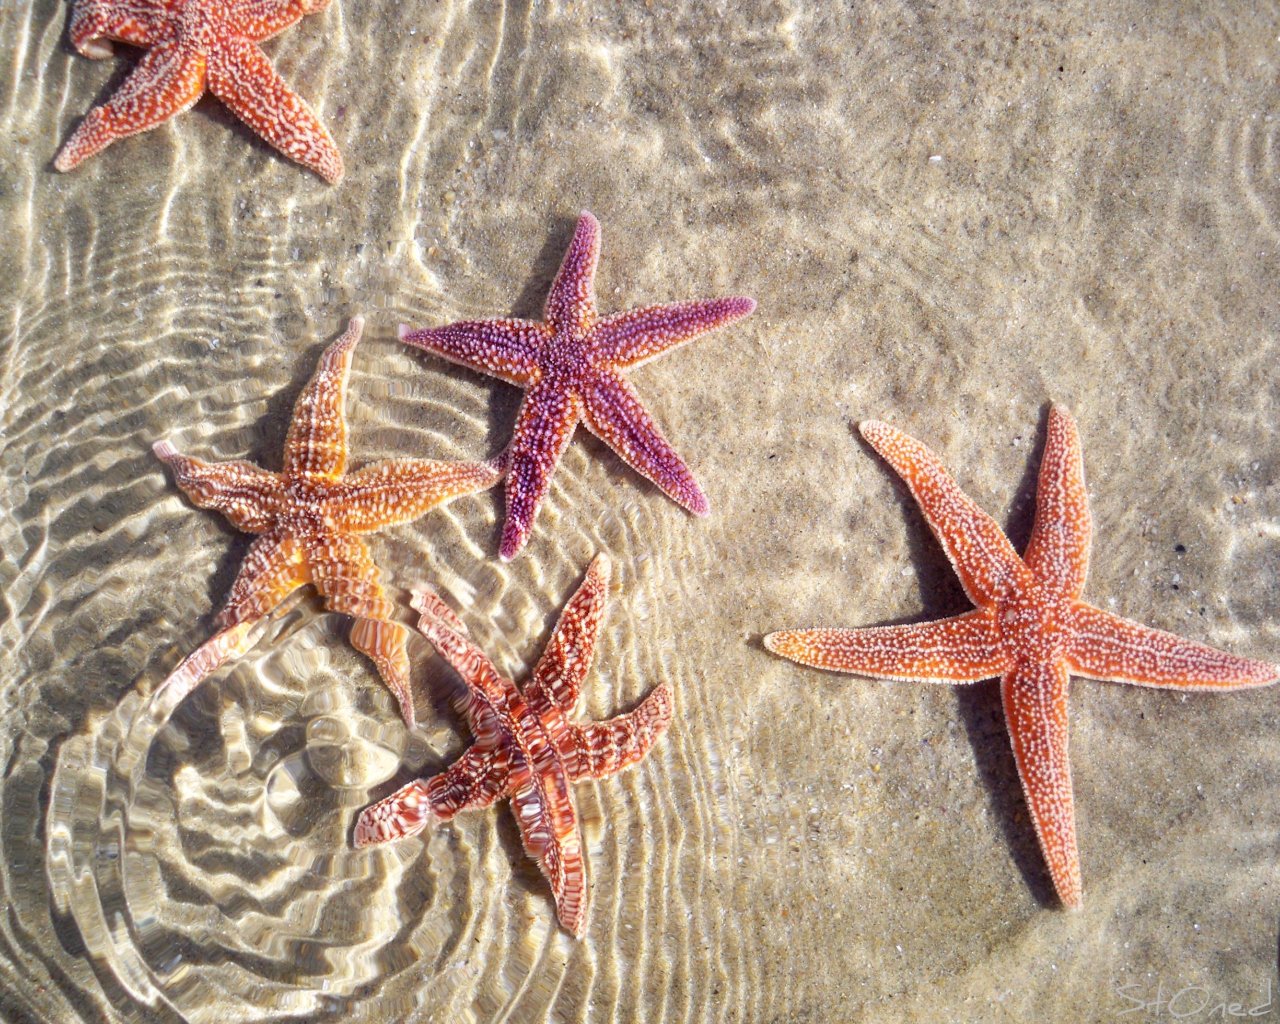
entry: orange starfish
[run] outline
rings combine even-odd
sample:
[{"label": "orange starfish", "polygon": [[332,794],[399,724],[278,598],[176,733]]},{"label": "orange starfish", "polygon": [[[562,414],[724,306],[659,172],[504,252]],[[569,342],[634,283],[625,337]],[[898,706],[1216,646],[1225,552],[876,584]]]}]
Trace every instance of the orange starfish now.
[{"label": "orange starfish", "polygon": [[285,445],[283,471],[274,474],[242,460],[211,464],[180,455],[166,440],[155,443],[154,451],[173,471],[177,484],[197,506],[221,511],[237,529],[259,535],[251,546],[219,619],[220,632],[180,663],[159,688],[176,690],[174,705],[229,658],[246,650],[253,627],[281,604],[285,597],[306,583],[314,584],[329,609],[355,617],[350,643],[371,658],[398,701],[406,724],[412,727],[415,721],[406,644],[409,630],[391,619],[395,609],[380,585],[379,572],[359,535],[393,524],[410,522],[444,501],[493,486],[501,473],[491,464],[418,460],[388,460],[346,475],[347,441],[343,409],[347,375],[364,320],[355,316],[345,334],[324,351],[315,374],[297,400]]},{"label": "orange starfish", "polygon": [[1242,658],[1112,615],[1080,600],[1088,564],[1091,528],[1078,433],[1069,412],[1055,405],[1050,412],[1048,436],[1040,470],[1034,531],[1021,559],[996,523],[959,489],[936,456],[916,440],[881,422],[861,423],[862,435],[904,480],[946,552],[976,610],[951,618],[923,623],[860,629],[812,629],[775,632],[764,639],[767,649],[805,665],[881,678],[966,684],[999,675],[1006,720],[1023,789],[1057,893],[1067,908],[1079,908],[1082,894],[1068,754],[1067,696],[1069,672],[1105,681],[1188,690],[1218,690],[1269,685],[1280,679],[1276,666]]},{"label": "orange starfish", "polygon": [[487,807],[503,797],[510,799],[526,851],[536,860],[551,885],[561,925],[579,939],[585,931],[588,894],[571,784],[587,778],[602,779],[640,761],[669,726],[674,700],[669,686],[660,683],[632,712],[605,721],[579,725],[569,723],[590,665],[603,614],[610,564],[602,554],[593,561],[581,586],[567,604],[530,681],[522,688],[500,675],[490,660],[458,631],[462,624],[430,591],[416,593],[414,604],[422,613],[419,628],[466,682],[469,692],[462,710],[477,740],[445,772],[409,784],[360,813],[353,838],[359,847],[411,836],[466,809]]},{"label": "orange starfish", "polygon": [[309,106],[283,82],[257,44],[327,6],[329,0],[75,0],[70,27],[71,41],[84,56],[101,59],[112,55],[111,39],[148,49],[130,76],[108,101],[91,111],[59,152],[54,167],[64,172],[121,138],[148,130],[194,105],[207,89],[274,148],[335,184],[343,175],[343,161],[334,141]]}]

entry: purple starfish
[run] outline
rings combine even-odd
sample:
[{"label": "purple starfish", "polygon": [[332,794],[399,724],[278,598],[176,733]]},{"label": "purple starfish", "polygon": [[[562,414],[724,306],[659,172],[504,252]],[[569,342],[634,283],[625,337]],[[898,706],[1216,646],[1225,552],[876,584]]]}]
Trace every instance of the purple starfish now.
[{"label": "purple starfish", "polygon": [[509,472],[505,493],[506,513],[499,555],[509,561],[525,544],[557,463],[569,443],[579,420],[627,463],[692,513],[705,516],[710,505],[686,465],[660,432],[621,371],[647,361],[706,332],[751,314],[757,304],[748,296],[635,308],[598,320],[593,286],[600,248],[600,225],[594,216],[584,210],[546,301],[543,321],[512,319],[458,322],[439,328],[413,331],[401,324],[400,340],[527,389],[505,459]]}]

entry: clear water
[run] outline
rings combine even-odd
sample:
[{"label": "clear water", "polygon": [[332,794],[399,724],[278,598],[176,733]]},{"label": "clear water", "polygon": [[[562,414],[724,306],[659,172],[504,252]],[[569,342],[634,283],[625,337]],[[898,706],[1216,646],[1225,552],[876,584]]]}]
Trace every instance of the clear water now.
[{"label": "clear water", "polygon": [[[1280,660],[1280,510],[1275,437],[1280,226],[1279,14],[1262,4],[1032,3],[626,3],[337,2],[266,46],[279,71],[319,109],[344,152],[348,178],[335,189],[279,158],[212,101],[61,176],[50,169],[58,144],[137,59],[88,62],[68,46],[64,3],[0,3],[0,208],[2,560],[0,567],[0,1008],[6,1021],[938,1021],[1210,1019],[1217,1001],[1258,1007],[1276,987],[1280,748],[1277,691],[1185,697],[1080,681],[1075,686],[1072,743],[1086,894],[1081,915],[1056,910],[1022,802],[993,684],[957,690],[818,675],[768,656],[759,636],[782,626],[892,622],[962,610],[963,595],[904,492],[849,430],[851,420],[883,417],[935,446],[969,492],[1025,542],[1046,401],[1064,401],[1080,420],[1097,532],[1089,596],[1104,607],[1252,656]],[[346,645],[347,622],[305,597],[253,649],[166,717],[146,699],[180,657],[207,637],[248,541],[182,498],[148,450],[162,436],[194,454],[277,464],[291,405],[322,349],[356,312],[368,318],[347,402],[355,464],[392,456],[487,458],[503,445],[520,399],[517,391],[397,344],[396,324],[535,314],[580,208],[602,219],[601,309],[743,291],[761,302],[753,318],[635,371],[632,380],[713,501],[712,517],[694,521],[584,434],[566,454],[528,550],[509,566],[496,560],[500,491],[462,500],[372,541],[399,598],[420,578],[440,589],[503,670],[525,671],[595,550],[612,553],[616,583],[584,706],[596,718],[629,706],[662,679],[676,686],[679,720],[643,766],[577,790],[594,897],[587,940],[570,940],[505,808],[467,814],[422,840],[356,852],[349,841],[355,813],[401,780],[440,769],[469,740],[450,704],[456,682],[422,642],[414,648],[422,730],[408,735],[370,665]]]}]

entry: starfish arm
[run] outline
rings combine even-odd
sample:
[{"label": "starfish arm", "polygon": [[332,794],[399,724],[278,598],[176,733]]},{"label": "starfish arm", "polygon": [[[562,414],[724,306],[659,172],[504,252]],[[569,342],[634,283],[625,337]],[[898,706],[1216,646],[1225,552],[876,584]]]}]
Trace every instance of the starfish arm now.
[{"label": "starfish arm", "polygon": [[1046,442],[1037,484],[1035,523],[1023,561],[1041,581],[1069,597],[1076,598],[1082,593],[1087,575],[1091,538],[1091,521],[1085,484],[1082,453],[1076,424],[1067,410],[1056,405],[1051,408]]},{"label": "starfish arm", "polygon": [[798,663],[835,672],[849,673],[884,679],[946,683],[970,683],[1000,675],[1008,668],[1008,660],[999,648],[994,613],[981,609],[955,617],[923,623],[857,629],[823,628],[779,631],[765,636],[764,645],[770,651]]},{"label": "starfish arm", "polygon": [[552,334],[541,322],[508,318],[495,320],[457,322],[443,327],[414,330],[403,324],[399,326],[399,337],[402,342],[442,357],[452,362],[526,388],[536,383],[540,376],[538,356]]},{"label": "starfish arm", "polygon": [[228,38],[209,56],[208,88],[240,119],[273,147],[294,161],[310,169],[332,185],[340,182],[344,172],[342,157],[334,141],[311,107],[283,81],[256,43],[244,38]]},{"label": "starfish arm", "polygon": [[545,381],[529,389],[522,403],[508,451],[503,458],[508,470],[505,492],[505,518],[500,545],[500,558],[508,561],[517,554],[527,541],[539,508],[549,488],[553,472],[570,441],[581,415],[581,402],[575,394]]},{"label": "starfish arm", "polygon": [[359,316],[351,318],[347,331],[325,350],[312,377],[296,401],[285,444],[284,475],[292,477],[315,475],[336,479],[344,473],[347,457],[347,434],[344,410],[346,384],[354,350],[360,338],[364,320]]},{"label": "starfish arm", "polygon": [[447,628],[466,637],[467,631],[466,626],[458,616],[430,586],[424,582],[419,582],[412,587],[410,605],[426,619],[440,619]]},{"label": "starfish arm", "polygon": [[1270,685],[1280,679],[1280,670],[1275,665],[1235,656],[1208,646],[1116,616],[1078,601],[1071,610],[1072,634],[1066,649],[1066,658],[1073,671],[1088,678],[1146,686],[1194,690],[1220,690]]},{"label": "starfish arm", "polygon": [[556,332],[567,331],[577,336],[585,334],[595,323],[596,312],[594,278],[599,258],[601,232],[599,222],[590,212],[583,211],[577,223],[573,237],[550,288],[545,305],[544,317]]},{"label": "starfish arm", "polygon": [[425,460],[389,460],[370,465],[347,476],[333,486],[326,500],[331,519],[340,530],[361,533],[415,520],[432,508],[458,496],[484,490],[497,482],[502,473],[491,463],[452,462]]},{"label": "starfish arm", "polygon": [[226,604],[218,616],[219,632],[181,662],[157,689],[155,697],[163,692],[175,707],[206,678],[228,660],[241,654],[250,646],[252,629],[294,590],[306,582],[306,572],[297,545],[287,538],[268,533],[254,540],[245,558]]},{"label": "starfish arm", "polygon": [[251,644],[251,632],[257,624],[256,620],[241,622],[220,631],[184,659],[157,688],[151,699],[160,699],[162,695],[175,708],[210,675],[228,660],[244,652]]},{"label": "starfish arm", "polygon": [[1027,582],[1028,572],[997,523],[960,489],[937,457],[919,441],[884,423],[869,421],[859,425],[862,436],[883,457],[905,482],[956,571],[968,596],[978,606],[989,606],[1015,583]]},{"label": "starfish arm", "polygon": [[109,41],[116,40],[138,47],[151,47],[161,39],[167,13],[165,0],[80,0],[73,8],[69,32],[72,44],[84,56],[96,59],[108,58],[113,52]]},{"label": "starfish arm", "polygon": [[495,741],[494,726],[488,710],[492,705],[505,702],[511,684],[502,678],[490,659],[465,636],[451,627],[447,618],[436,613],[435,609],[424,603],[420,595],[414,594],[414,607],[421,612],[418,628],[435,649],[453,668],[466,685],[472,699],[463,703],[462,710],[473,732],[479,740],[488,744]]},{"label": "starfish arm", "polygon": [[487,749],[474,743],[448,768],[428,779],[416,780],[361,812],[354,831],[354,843],[357,848],[405,838],[417,834],[430,826],[450,820],[460,811],[487,808],[507,793],[509,774],[509,760],[506,753],[496,748]]},{"label": "starfish arm", "polygon": [[153,446],[154,454],[172,470],[176,484],[196,506],[220,512],[240,531],[262,534],[271,528],[277,516],[282,492],[280,477],[250,463],[238,460],[215,463],[208,463],[196,458],[181,455],[168,441],[158,441]]},{"label": "starfish arm", "polygon": [[335,532],[309,538],[306,552],[312,581],[328,609],[356,618],[350,637],[352,645],[375,663],[380,675],[397,700],[406,725],[412,729],[416,723],[407,646],[410,631],[392,619],[396,609],[382,588],[379,571],[363,541],[354,536]]},{"label": "starfish arm", "polygon": [[510,792],[510,748],[505,745],[475,743],[444,771],[427,780],[426,793],[437,820],[447,821],[461,811],[487,808]]},{"label": "starfish arm", "polygon": [[577,703],[583,681],[589,671],[600,630],[607,594],[610,572],[610,563],[606,555],[600,553],[592,562],[583,581],[565,606],[549,641],[533,672],[530,683],[525,689],[527,699],[539,711],[552,706],[569,713]]},{"label": "starfish arm", "polygon": [[1082,902],[1082,886],[1076,838],[1073,796],[1068,753],[1068,667],[1060,660],[1049,663],[1024,663],[1007,672],[1002,679],[1002,701],[1022,787],[1056,891],[1066,908],[1078,909]]},{"label": "starfish arm", "polygon": [[618,374],[603,372],[594,377],[583,393],[585,425],[634,469],[655,484],[672,499],[695,515],[706,515],[710,510],[709,502],[686,465],[660,431],[645,409],[630,384]]},{"label": "starfish arm", "polygon": [[418,834],[439,821],[428,793],[428,782],[424,779],[418,779],[362,810],[357,819],[353,835],[354,847],[361,848],[407,838]]},{"label": "starfish arm", "polygon": [[231,5],[231,16],[243,35],[255,42],[261,42],[279,33],[301,20],[304,16],[321,11],[328,6],[330,0],[235,0]]},{"label": "starfish arm", "polygon": [[293,538],[273,531],[257,538],[249,548],[218,619],[219,626],[229,627],[245,622],[255,622],[274,611],[290,593],[310,581],[303,549]]},{"label": "starfish arm", "polygon": [[199,99],[205,88],[206,64],[204,55],[171,38],[160,40],[148,50],[128,78],[107,102],[90,111],[58,153],[54,163],[56,170],[68,171],[119,139],[152,129],[171,117],[189,108]]},{"label": "starfish arm", "polygon": [[588,898],[585,867],[577,827],[576,811],[566,777],[546,779],[534,773],[512,792],[511,802],[525,849],[536,861],[550,884],[561,925],[577,939],[585,933]]},{"label": "starfish arm", "polygon": [[637,366],[701,335],[749,315],[756,307],[755,301],[747,297],[729,297],[720,299],[651,306],[633,309],[600,320],[593,329],[592,339],[603,361],[620,368]]},{"label": "starfish arm", "polygon": [[572,745],[577,750],[577,762],[572,776],[575,781],[586,778],[601,779],[611,776],[643,759],[669,726],[674,711],[674,699],[671,687],[661,684],[652,691],[641,704],[630,712],[604,721],[569,727]]}]

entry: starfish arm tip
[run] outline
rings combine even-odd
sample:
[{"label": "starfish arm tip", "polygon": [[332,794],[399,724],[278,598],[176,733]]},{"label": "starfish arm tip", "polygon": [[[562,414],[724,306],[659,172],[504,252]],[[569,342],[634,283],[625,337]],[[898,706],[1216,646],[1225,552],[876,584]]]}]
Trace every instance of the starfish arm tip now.
[{"label": "starfish arm tip", "polygon": [[109,58],[114,55],[114,47],[109,39],[98,37],[91,38],[79,41],[73,40],[73,44],[80,54],[91,59],[100,60]]},{"label": "starfish arm tip", "polygon": [[357,314],[352,316],[349,321],[348,327],[348,331],[354,331],[359,332],[363,330],[365,323],[365,318],[361,315]]},{"label": "starfish arm tip", "polygon": [[500,545],[499,556],[502,562],[509,562],[524,548],[529,536],[528,530],[512,529],[509,521],[504,527]]},{"label": "starfish arm tip", "polygon": [[495,483],[506,475],[508,467],[508,461],[501,455],[487,460],[483,463],[492,470],[495,475],[494,480]]},{"label": "starfish arm tip", "polygon": [[749,316],[757,309],[758,305],[757,301],[753,298],[748,296],[736,296],[729,299],[735,306],[734,311],[738,316],[743,317]]},{"label": "starfish arm tip", "polygon": [[611,574],[612,568],[612,560],[607,552],[601,551],[594,556],[589,571],[593,571],[607,580]]},{"label": "starfish arm tip", "polygon": [[765,649],[775,654],[780,653],[778,647],[784,634],[779,631],[763,635],[762,642]]},{"label": "starfish arm tip", "polygon": [[178,453],[175,447],[166,439],[156,440],[152,445],[152,450],[156,457],[162,461],[167,463],[173,459],[178,457]]},{"label": "starfish arm tip", "polygon": [[397,338],[404,343],[412,332],[412,328],[406,324],[402,323],[398,325],[397,332]]},{"label": "starfish arm tip", "polygon": [[440,819],[432,806],[425,780],[417,780],[388,797],[364,809],[357,818],[352,837],[354,847],[363,848],[411,837],[431,827]]}]

